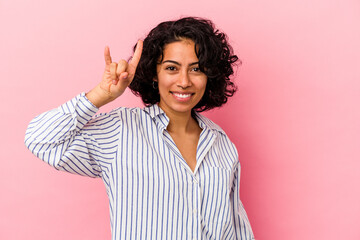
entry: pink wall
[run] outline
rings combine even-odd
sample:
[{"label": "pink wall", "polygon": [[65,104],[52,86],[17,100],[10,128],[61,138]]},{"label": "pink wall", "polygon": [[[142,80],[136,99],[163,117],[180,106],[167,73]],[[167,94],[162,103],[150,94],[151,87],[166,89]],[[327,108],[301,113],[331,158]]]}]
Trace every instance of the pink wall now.
[{"label": "pink wall", "polygon": [[[360,106],[360,2],[356,0],[283,0],[267,1],[203,0],[199,1],[185,0],[176,2],[156,1],[114,1],[65,0],[59,1],[37,0],[1,0],[0,5],[0,100],[2,109],[1,118],[0,158],[2,170],[0,182],[0,239],[60,240],[65,239],[110,239],[109,211],[105,189],[101,181],[57,172],[33,156],[24,146],[23,139],[28,122],[37,114],[59,105],[82,91],[87,91],[97,84],[102,74],[104,45],[110,45],[115,61],[129,56],[132,45],[158,22],[186,15],[195,15],[209,18],[228,34],[235,50],[243,62],[237,73],[236,81],[240,89],[224,108],[206,114],[225,129],[238,148],[242,166],[241,196],[251,221],[256,238],[260,240],[349,239],[360,239]],[[108,110],[117,106],[141,106],[141,101],[129,93],[102,110]]]}]

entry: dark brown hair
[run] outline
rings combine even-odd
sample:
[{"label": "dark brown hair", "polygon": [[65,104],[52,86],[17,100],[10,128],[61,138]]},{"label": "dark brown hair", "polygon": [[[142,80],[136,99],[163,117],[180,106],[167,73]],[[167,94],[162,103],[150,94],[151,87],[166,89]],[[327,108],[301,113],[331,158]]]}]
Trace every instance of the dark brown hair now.
[{"label": "dark brown hair", "polygon": [[233,74],[233,65],[239,58],[233,54],[232,48],[228,43],[226,35],[215,28],[213,23],[209,20],[200,18],[191,17],[187,17],[174,21],[169,21],[163,22],[150,31],[143,43],[143,51],[134,78],[129,87],[135,95],[140,96],[145,105],[150,105],[160,102],[160,96],[158,90],[153,88],[153,79],[157,76],[156,67],[160,58],[162,61],[164,47],[167,44],[185,39],[190,39],[194,41],[195,45],[195,52],[199,60],[199,68],[208,77],[206,89],[203,97],[193,109],[199,112],[211,109],[222,105],[227,102],[228,97],[232,97],[236,90],[234,83],[230,80],[229,76]]}]

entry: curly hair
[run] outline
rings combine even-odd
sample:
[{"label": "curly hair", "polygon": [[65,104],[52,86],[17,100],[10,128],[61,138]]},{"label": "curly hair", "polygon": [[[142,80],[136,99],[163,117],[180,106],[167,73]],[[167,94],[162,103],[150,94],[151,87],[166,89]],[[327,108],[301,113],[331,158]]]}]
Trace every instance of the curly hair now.
[{"label": "curly hair", "polygon": [[[233,95],[237,89],[234,83],[230,80],[229,76],[233,74],[233,64],[238,60],[237,56],[233,54],[233,49],[228,43],[226,35],[215,28],[213,23],[209,20],[195,17],[188,17],[173,21],[169,21],[163,22],[151,30],[143,42],[143,50],[134,78],[129,87],[134,94],[141,97],[146,106],[160,102],[160,96],[158,90],[153,88],[153,80],[157,75],[156,68],[158,63],[162,61],[164,47],[167,44],[185,39],[191,39],[195,44],[195,53],[199,60],[199,69],[207,75],[207,83],[204,95],[197,105],[192,109],[198,112],[200,112],[220,106],[227,102],[227,99]],[[136,44],[133,48],[135,52]]]}]

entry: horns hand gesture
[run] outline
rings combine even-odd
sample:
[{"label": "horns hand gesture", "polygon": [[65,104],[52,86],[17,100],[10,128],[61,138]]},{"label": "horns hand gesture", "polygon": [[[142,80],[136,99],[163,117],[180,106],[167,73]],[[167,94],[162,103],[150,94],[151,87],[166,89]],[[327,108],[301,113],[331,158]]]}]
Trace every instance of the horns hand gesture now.
[{"label": "horns hand gesture", "polygon": [[143,43],[140,39],[138,42],[133,56],[129,63],[123,59],[118,62],[112,62],[112,60],[109,47],[105,47],[104,55],[105,61],[105,68],[102,80],[96,87],[86,94],[87,98],[96,106],[99,107],[107,103],[112,101],[123,94],[123,93],[133,79],[136,71],[136,69],[141,57]]}]

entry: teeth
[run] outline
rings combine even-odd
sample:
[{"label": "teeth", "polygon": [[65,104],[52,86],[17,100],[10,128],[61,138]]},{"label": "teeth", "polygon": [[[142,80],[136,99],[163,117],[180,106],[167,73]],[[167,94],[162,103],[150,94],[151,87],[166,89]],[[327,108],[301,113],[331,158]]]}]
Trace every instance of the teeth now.
[{"label": "teeth", "polygon": [[187,98],[191,96],[191,94],[184,94],[174,93],[175,96],[182,98]]}]

